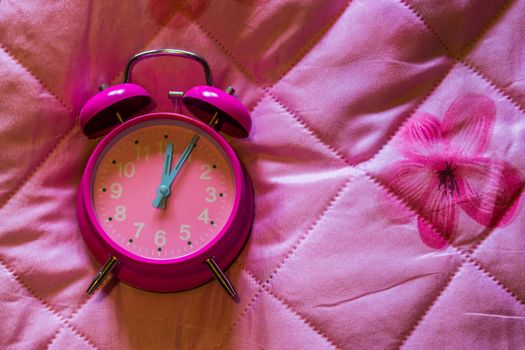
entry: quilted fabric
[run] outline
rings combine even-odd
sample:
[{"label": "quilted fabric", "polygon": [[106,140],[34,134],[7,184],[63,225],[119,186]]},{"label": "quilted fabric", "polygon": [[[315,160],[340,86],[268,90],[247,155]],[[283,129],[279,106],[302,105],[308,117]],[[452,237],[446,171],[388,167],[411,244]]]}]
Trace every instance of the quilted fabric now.
[{"label": "quilted fabric", "polygon": [[[524,205],[525,153],[525,1],[422,0],[284,1],[245,0],[227,1],[71,1],[63,2],[5,0],[0,2],[0,235],[0,346],[4,349],[220,349],[525,348],[525,212]],[[75,203],[79,178],[95,142],[85,139],[76,120],[81,108],[103,82],[120,82],[126,61],[136,52],[161,47],[181,48],[201,54],[210,62],[218,87],[234,86],[253,115],[253,132],[247,140],[230,140],[252,177],[256,195],[256,214],[253,232],[240,257],[227,272],[241,296],[235,304],[215,282],[184,293],[158,294],[140,291],[112,280],[91,298],[84,291],[99,267],[84,245],[76,221]],[[159,110],[174,110],[165,96],[167,89],[184,89],[202,82],[202,73],[190,63],[161,59],[139,65],[133,77],[157,99]]]}]

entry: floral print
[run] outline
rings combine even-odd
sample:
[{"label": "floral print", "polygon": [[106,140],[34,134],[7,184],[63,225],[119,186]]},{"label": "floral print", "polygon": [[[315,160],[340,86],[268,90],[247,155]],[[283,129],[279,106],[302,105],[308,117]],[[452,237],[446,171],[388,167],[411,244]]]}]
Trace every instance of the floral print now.
[{"label": "floral print", "polygon": [[483,156],[488,147],[496,113],[496,106],[490,98],[476,94],[470,94],[458,98],[450,105],[441,122],[431,114],[418,112],[402,129],[395,146],[405,158],[386,170],[386,181],[391,190],[403,196],[423,217],[418,219],[418,228],[422,241],[434,249],[444,248],[453,240],[458,228],[458,212],[460,208],[473,219],[485,227],[492,227],[504,225],[511,219],[516,210],[516,199],[523,184],[519,172],[510,164],[504,160]]}]

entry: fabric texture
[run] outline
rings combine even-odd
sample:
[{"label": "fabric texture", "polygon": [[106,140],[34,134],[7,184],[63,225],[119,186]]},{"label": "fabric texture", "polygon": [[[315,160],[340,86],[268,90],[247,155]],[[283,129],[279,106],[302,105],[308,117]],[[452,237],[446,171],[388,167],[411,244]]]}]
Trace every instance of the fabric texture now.
[{"label": "fabric texture", "polygon": [[[525,179],[525,47],[525,1],[423,0],[281,1],[248,0],[224,1],[50,1],[8,0],[0,1],[0,249],[0,349],[424,349],[525,349],[525,216],[523,187]],[[77,187],[87,160],[97,141],[88,141],[77,122],[80,109],[102,83],[120,83],[127,60],[140,51],[164,47],[186,49],[207,58],[219,88],[233,86],[251,113],[254,129],[246,140],[228,138],[252,178],[256,199],[255,223],[247,244],[227,273],[239,292],[240,300],[235,304],[216,282],[182,293],[163,294],[140,291],[111,279],[91,298],[84,292],[99,266],[85,246],[77,225],[76,208]],[[174,111],[176,107],[166,96],[167,90],[185,90],[205,81],[198,65],[161,57],[139,63],[133,73],[133,81],[145,87],[156,100],[158,111]]]}]

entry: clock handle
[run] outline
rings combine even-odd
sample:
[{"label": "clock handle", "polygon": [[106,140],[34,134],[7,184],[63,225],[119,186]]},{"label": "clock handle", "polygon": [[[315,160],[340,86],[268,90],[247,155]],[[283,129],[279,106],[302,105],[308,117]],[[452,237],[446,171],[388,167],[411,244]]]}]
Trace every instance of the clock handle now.
[{"label": "clock handle", "polygon": [[222,286],[231,297],[235,299],[237,298],[237,293],[231,282],[229,280],[225,275],[224,273],[217,264],[211,256],[210,258],[206,259],[205,263],[208,267],[221,286]]},{"label": "clock handle", "polygon": [[204,71],[205,78],[207,85],[214,86],[211,70],[206,60],[202,57],[194,53],[188,51],[173,49],[156,49],[154,50],[150,50],[139,53],[133,56],[128,62],[125,69],[123,83],[125,84],[130,83],[131,79],[132,71],[134,65],[138,62],[146,58],[154,57],[159,56],[173,56],[191,59],[200,63]]},{"label": "clock handle", "polygon": [[117,258],[111,255],[102,267],[95,276],[91,283],[86,291],[87,294],[89,295],[93,294],[95,290],[99,287],[110,272],[111,272],[118,262]]}]

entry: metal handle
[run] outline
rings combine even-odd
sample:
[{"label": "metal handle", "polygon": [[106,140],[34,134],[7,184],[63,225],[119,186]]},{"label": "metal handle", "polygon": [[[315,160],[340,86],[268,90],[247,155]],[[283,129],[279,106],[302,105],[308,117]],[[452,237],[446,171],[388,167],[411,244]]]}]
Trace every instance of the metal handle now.
[{"label": "metal handle", "polygon": [[131,81],[131,75],[133,66],[140,61],[146,58],[149,58],[161,56],[172,56],[186,58],[196,61],[203,67],[205,76],[206,84],[210,86],[214,86],[214,85],[210,68],[206,60],[202,57],[194,53],[188,51],[173,49],[156,49],[154,50],[144,51],[133,56],[128,62],[125,70],[123,83],[127,83]]}]

